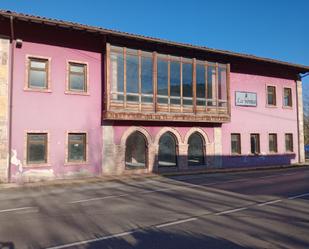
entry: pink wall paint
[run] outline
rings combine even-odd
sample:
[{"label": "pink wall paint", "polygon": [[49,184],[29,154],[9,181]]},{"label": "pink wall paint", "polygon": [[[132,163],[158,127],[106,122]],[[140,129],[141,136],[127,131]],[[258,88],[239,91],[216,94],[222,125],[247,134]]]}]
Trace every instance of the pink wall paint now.
[{"label": "pink wall paint", "polygon": [[[101,63],[102,59],[100,53],[74,49],[63,47],[27,42],[23,41],[22,48],[15,48],[13,103],[12,130],[12,149],[17,151],[17,159],[21,161],[24,166],[25,152],[25,134],[27,130],[48,131],[50,138],[49,154],[50,160],[50,166],[44,167],[40,167],[37,169],[53,169],[55,177],[61,177],[70,172],[75,172],[82,171],[91,174],[96,174],[101,172],[101,156],[102,152],[101,135],[101,87],[102,83],[101,74]],[[49,57],[51,58],[51,93],[24,91],[26,64],[26,55]],[[72,60],[86,62],[89,64],[89,89],[90,95],[86,96],[65,94],[66,80],[66,66],[67,60]],[[88,132],[89,150],[88,164],[67,166],[64,166],[66,145],[66,131],[83,131]],[[17,166],[11,165],[13,178],[17,171]],[[32,168],[23,167],[23,172],[27,171]]]},{"label": "pink wall paint", "polygon": [[[226,159],[223,165],[230,166],[237,166],[241,163],[245,164],[253,163],[256,159],[256,163],[267,164],[275,163],[272,158],[276,158],[275,154],[269,158],[265,155],[269,155],[268,140],[268,133],[277,133],[278,147],[278,155],[286,155],[285,148],[284,133],[293,133],[294,150],[295,154],[286,156],[292,158],[291,163],[296,163],[298,160],[298,147],[297,118],[296,85],[295,81],[280,78],[241,74],[239,73],[231,73],[231,122],[222,125],[222,136],[223,154]],[[245,91],[257,93],[257,107],[245,107],[235,106],[235,91]],[[250,152],[250,133],[260,133],[260,144],[261,154],[265,156],[259,159],[252,157],[246,157]],[[243,157],[231,157],[231,133],[241,133],[241,148]],[[271,85],[276,86],[277,107],[266,107],[266,85]],[[292,88],[292,98],[293,106],[291,109],[283,108],[283,87],[288,87]]]}]

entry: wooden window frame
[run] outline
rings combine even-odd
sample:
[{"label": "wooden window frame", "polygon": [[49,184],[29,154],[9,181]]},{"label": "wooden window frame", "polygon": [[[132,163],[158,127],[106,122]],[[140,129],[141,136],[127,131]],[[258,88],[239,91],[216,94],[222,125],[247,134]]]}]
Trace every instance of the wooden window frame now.
[{"label": "wooden window frame", "polygon": [[[26,130],[24,134],[24,167],[41,167],[50,166],[50,153],[49,155],[50,147],[50,135],[49,131],[43,130]],[[46,134],[46,137],[47,141],[45,141],[45,154],[46,162],[40,162],[36,163],[34,162],[28,161],[28,144],[29,146],[28,135],[30,134]]]},{"label": "wooden window frame", "polygon": [[[71,60],[67,60],[66,67],[66,83],[65,94],[82,95],[90,95],[89,90],[89,62]],[[75,74],[82,75],[84,76],[84,85],[85,89],[83,91],[75,90],[70,89],[70,77],[72,72],[71,72],[70,68],[72,64],[84,66],[84,68],[85,72],[83,74],[81,73],[72,73]]]},{"label": "wooden window frame", "polygon": [[[277,154],[278,152],[278,137],[277,133],[268,133],[268,150],[270,154]],[[275,137],[275,150],[272,151],[271,149],[270,142],[270,137],[273,136]]]},{"label": "wooden window frame", "polygon": [[[254,156],[257,156],[261,154],[260,138],[260,134],[258,133],[250,133],[250,154]],[[253,136],[257,136],[258,140],[257,147],[258,147],[258,151],[253,153],[252,154],[251,147],[251,137]]]},{"label": "wooden window frame", "polygon": [[[73,131],[66,131],[66,135],[65,154],[65,162],[64,164],[68,166],[73,165],[84,165],[89,163],[89,141],[88,132],[83,130],[75,130]],[[84,134],[85,136],[85,146],[84,151],[86,159],[87,160],[79,161],[81,160],[71,161],[69,159],[69,144],[70,146],[69,139],[69,135],[72,134]]]},{"label": "wooden window frame", "polygon": [[[241,143],[241,134],[239,133],[231,133],[231,154],[232,156],[236,156],[241,155],[241,150],[242,152],[241,146],[242,148]],[[232,136],[234,135],[238,136],[239,140],[238,141],[239,145],[239,149],[238,152],[233,152],[232,143]]]},{"label": "wooden window frame", "polygon": [[[285,144],[285,152],[288,153],[294,153],[294,138],[293,133],[286,133],[284,134]],[[289,136],[290,136],[292,141],[291,142],[291,150],[288,150],[287,147],[287,142],[286,137]]]},{"label": "wooden window frame", "polygon": [[[47,92],[47,93],[51,92],[51,58],[49,57],[40,56],[36,55],[26,55],[25,76],[24,91],[43,92]],[[30,84],[30,72],[32,68],[31,67],[31,60],[44,61],[45,61],[46,65],[45,70],[38,69],[37,71],[44,71],[46,74],[46,88],[35,87],[31,87]]]},{"label": "wooden window frame", "polygon": [[[285,87],[284,85],[282,93],[282,107],[286,109],[292,109],[293,107],[293,92],[291,87]],[[290,90],[290,101],[291,105],[285,105],[285,90],[288,89]]]},{"label": "wooden window frame", "polygon": [[[277,87],[274,85],[267,84],[266,87],[266,107],[276,108],[277,106]],[[274,89],[274,96],[275,104],[269,104],[268,101],[268,89],[269,87],[273,87]]]},{"label": "wooden window frame", "polygon": [[[230,121],[230,97],[229,86],[230,82],[229,78],[230,72],[230,68],[229,64],[222,64],[204,61],[197,61],[196,58],[188,58],[166,54],[159,54],[155,51],[151,52],[136,49],[138,58],[138,93],[137,93],[139,101],[128,102],[126,96],[126,69],[126,58],[129,48],[113,46],[107,42],[106,49],[106,55],[105,86],[104,103],[105,109],[102,116],[103,120],[142,120],[163,121],[204,122],[218,122],[222,123]],[[111,53],[118,53],[123,55],[123,74],[124,100],[113,100],[111,90],[112,86],[111,67],[110,57]],[[153,81],[153,103],[142,102],[141,83],[141,74],[142,70],[141,65],[141,59],[144,53],[148,53],[152,59],[153,69],[152,75]],[[171,88],[170,84],[171,68],[170,63],[175,60],[180,63],[180,104],[171,104]],[[158,59],[167,61],[167,93],[167,103],[159,103],[157,99],[161,97],[158,94],[158,64]],[[197,97],[196,90],[196,64],[202,62],[205,68],[205,106],[197,106],[196,101]],[[192,105],[184,105],[183,72],[183,63],[190,63],[192,67]],[[226,70],[226,100],[220,101],[227,103],[221,107],[218,98],[218,85],[218,67],[223,65]],[[207,66],[214,66],[216,73],[213,84],[213,106],[208,106],[207,85]]]}]

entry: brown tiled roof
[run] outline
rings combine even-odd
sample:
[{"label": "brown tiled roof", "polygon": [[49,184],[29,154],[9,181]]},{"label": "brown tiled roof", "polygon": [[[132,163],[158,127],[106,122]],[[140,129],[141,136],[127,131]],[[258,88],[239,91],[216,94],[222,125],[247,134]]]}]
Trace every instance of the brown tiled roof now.
[{"label": "brown tiled roof", "polygon": [[143,41],[153,42],[157,43],[170,45],[178,47],[193,49],[202,51],[203,52],[208,52],[225,55],[246,59],[276,64],[278,65],[287,66],[297,70],[299,72],[304,73],[309,72],[309,66],[286,62],[268,58],[260,57],[253,55],[234,52],[223,50],[215,49],[207,47],[177,42],[156,38],[124,32],[92,26],[71,22],[49,18],[19,13],[6,10],[0,10],[0,16],[7,17],[12,17],[17,19],[35,23],[39,23],[47,25],[56,26],[64,28],[69,28],[77,30],[81,30],[90,32],[95,33],[118,36],[125,38],[132,38],[137,39]]}]

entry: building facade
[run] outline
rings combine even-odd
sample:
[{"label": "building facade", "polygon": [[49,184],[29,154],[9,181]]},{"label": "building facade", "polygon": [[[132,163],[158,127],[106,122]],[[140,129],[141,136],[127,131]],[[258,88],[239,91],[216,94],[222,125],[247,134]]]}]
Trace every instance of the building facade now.
[{"label": "building facade", "polygon": [[0,181],[31,181],[35,180],[106,175],[174,172],[229,168],[295,164],[304,162],[304,148],[301,73],[309,72],[309,67],[252,56],[183,44],[66,22],[2,11],[0,17]]}]

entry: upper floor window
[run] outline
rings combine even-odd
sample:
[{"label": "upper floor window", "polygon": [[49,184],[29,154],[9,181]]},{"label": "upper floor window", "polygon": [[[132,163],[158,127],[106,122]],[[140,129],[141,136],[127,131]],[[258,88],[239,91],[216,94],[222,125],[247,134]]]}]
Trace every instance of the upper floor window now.
[{"label": "upper floor window", "polygon": [[270,134],[269,135],[269,152],[273,153],[277,153],[278,152],[277,143],[277,134],[273,133],[272,133]]},{"label": "upper floor window", "polygon": [[26,155],[27,160],[27,164],[43,164],[47,163],[47,140],[48,138],[47,133],[27,133],[27,157]]},{"label": "upper floor window", "polygon": [[283,100],[284,104],[283,102],[284,107],[292,107],[292,89],[290,88],[284,88],[284,93]]},{"label": "upper floor window", "polygon": [[251,154],[259,154],[260,152],[260,138],[259,134],[250,134],[251,151]]},{"label": "upper floor window", "polygon": [[32,89],[47,89],[49,88],[48,84],[48,80],[49,74],[48,75],[49,69],[49,60],[47,59],[35,58],[29,57],[28,60],[28,81],[27,88]]},{"label": "upper floor window", "polygon": [[69,62],[68,69],[68,74],[69,72],[68,79],[68,91],[77,92],[87,92],[87,66],[86,64],[71,62]]},{"label": "upper floor window", "polygon": [[238,133],[233,133],[235,134],[231,134],[231,150],[232,154],[241,154],[241,135]]},{"label": "upper floor window", "polygon": [[267,105],[276,106],[276,87],[274,86],[267,86]]},{"label": "upper floor window", "polygon": [[[112,116],[112,111],[119,111],[116,115],[118,120],[123,115],[129,115],[125,112],[119,113],[120,109],[130,113],[130,119],[136,117],[143,119],[140,114],[147,115],[152,119],[167,120],[169,117],[172,121],[175,114],[191,115],[202,114],[217,114],[228,115],[228,106],[227,102],[228,98],[227,86],[228,82],[228,65],[203,61],[199,61],[193,58],[178,57],[170,55],[131,49],[123,47],[110,46],[108,43],[107,48],[107,63],[108,67],[107,72],[107,113]],[[199,115],[198,119],[204,119],[209,118],[211,116]],[[164,116],[159,115],[164,112]],[[132,112],[136,112],[133,116]]]}]

